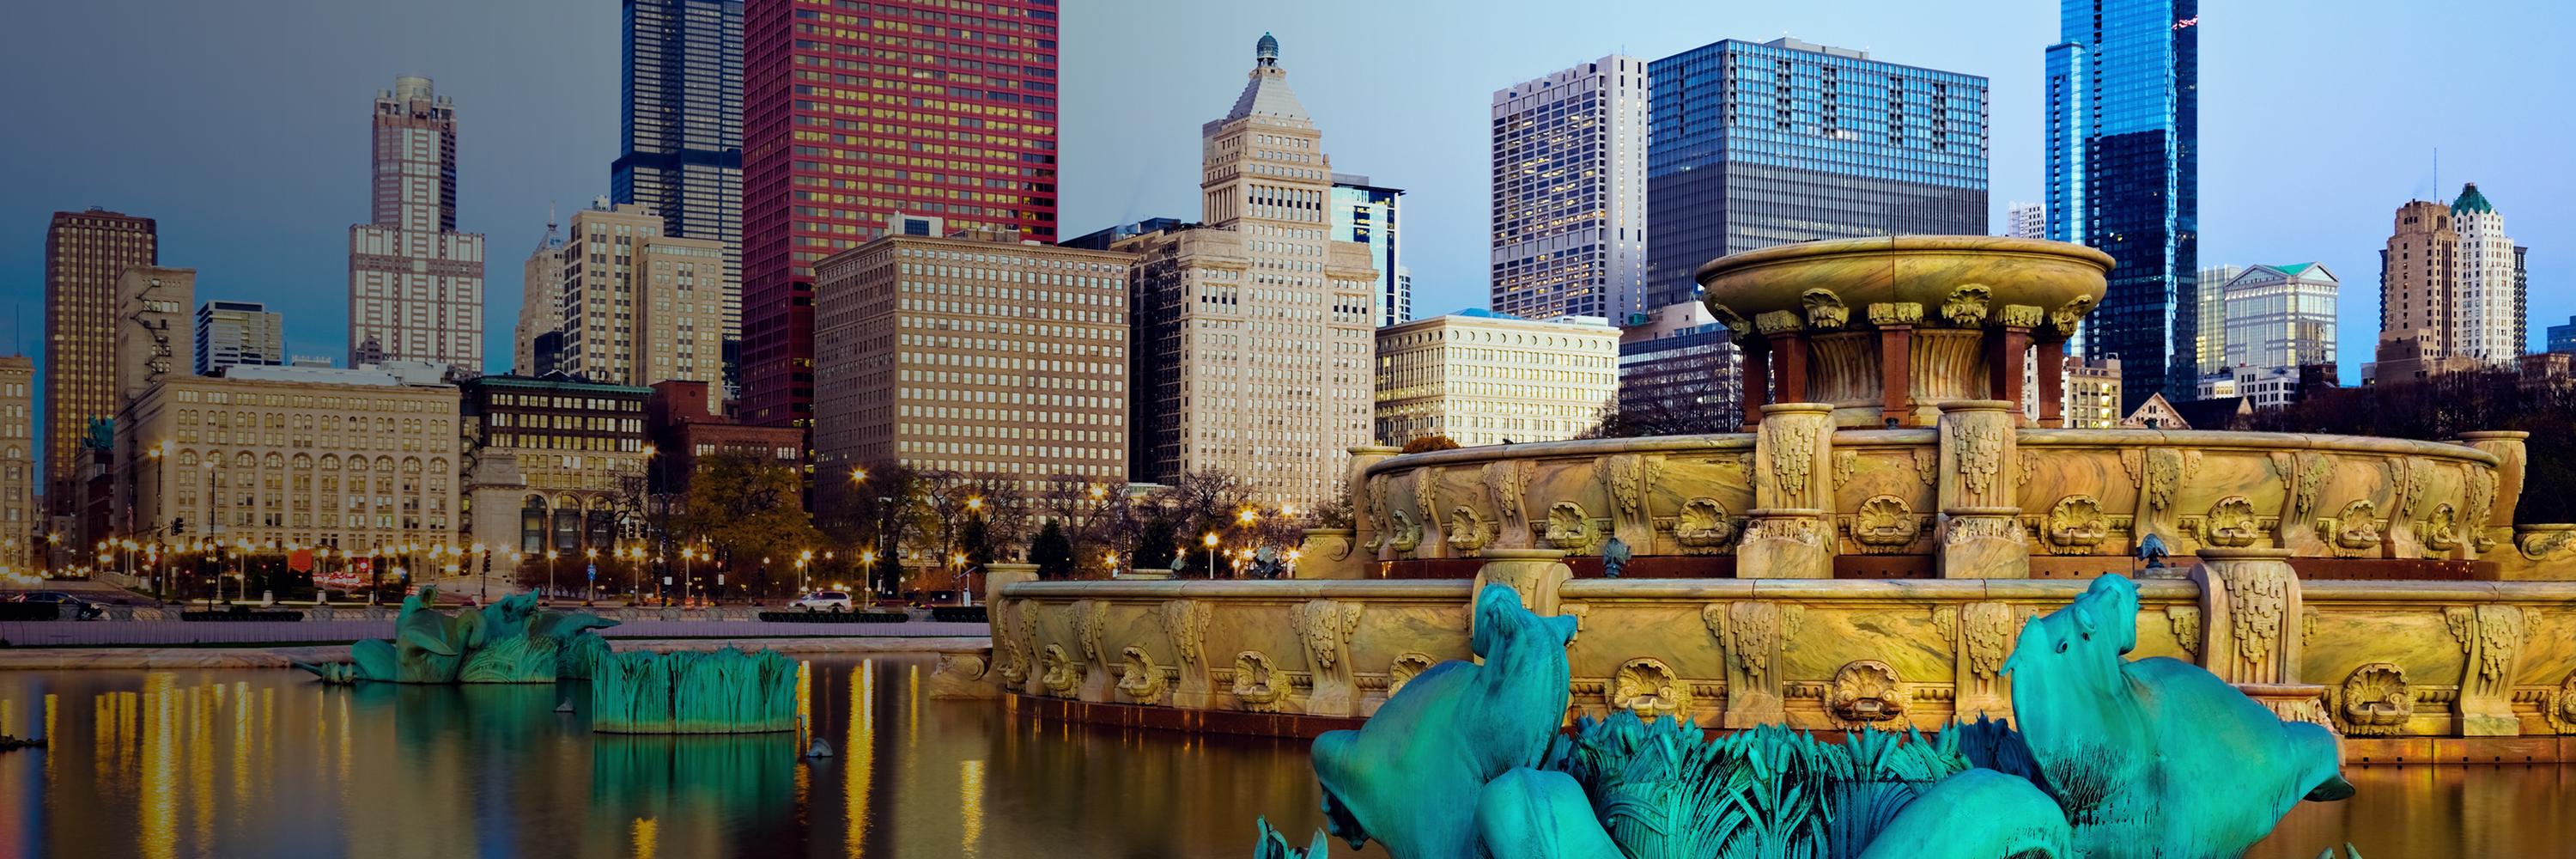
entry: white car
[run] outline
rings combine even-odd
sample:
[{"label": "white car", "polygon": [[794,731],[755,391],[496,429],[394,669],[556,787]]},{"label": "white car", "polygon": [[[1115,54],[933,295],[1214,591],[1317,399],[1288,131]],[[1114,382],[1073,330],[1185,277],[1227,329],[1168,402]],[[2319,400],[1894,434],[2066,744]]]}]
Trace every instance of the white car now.
[{"label": "white car", "polygon": [[807,611],[824,611],[845,612],[853,609],[854,603],[851,596],[844,591],[826,591],[814,592],[790,603],[789,608]]}]

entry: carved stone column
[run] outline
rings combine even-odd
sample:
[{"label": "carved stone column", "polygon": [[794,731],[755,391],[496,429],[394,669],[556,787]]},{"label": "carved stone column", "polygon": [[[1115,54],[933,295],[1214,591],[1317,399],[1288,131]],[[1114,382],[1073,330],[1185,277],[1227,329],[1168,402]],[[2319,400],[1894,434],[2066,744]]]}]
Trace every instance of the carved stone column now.
[{"label": "carved stone column", "polygon": [[1735,729],[1785,723],[1782,664],[1787,641],[1797,635],[1804,607],[1772,601],[1743,601],[1705,605],[1701,614],[1704,624],[1718,641],[1724,653],[1727,699],[1721,727]]},{"label": "carved stone column", "polygon": [[1374,465],[1400,453],[1400,448],[1382,445],[1365,445],[1347,448],[1350,458],[1350,465],[1346,477],[1355,527],[1352,539],[1355,547],[1353,566],[1365,568],[1372,561],[1381,558],[1381,552],[1393,554],[1385,548],[1382,519],[1391,500],[1381,496],[1389,482],[1384,480],[1372,481],[1367,477],[1367,470]]},{"label": "carved stone column", "polygon": [[2286,720],[2311,722],[2337,731],[2323,704],[2324,685],[2305,682],[2300,674],[2305,618],[2300,582],[2287,561],[2291,554],[2287,549],[2206,547],[2197,552],[2201,562],[2188,573],[2201,586],[2200,611],[2202,619],[2197,652],[2204,667]]},{"label": "carved stone column", "polygon": [[1972,722],[1981,714],[2004,720],[2011,715],[2009,678],[2001,673],[2002,662],[2010,655],[2023,616],[2010,605],[1997,602],[1973,602],[1960,606],[1935,608],[1935,621],[1949,637],[1954,649],[1954,718],[1962,722]]},{"label": "carved stone column", "polygon": [[[2487,483],[2487,515],[2483,521],[2462,521],[2469,537],[2470,557],[2474,558],[2498,545],[2510,545],[2514,539],[2512,530],[2516,507],[2523,490],[2528,462],[2526,443],[2529,433],[2518,431],[2480,431],[2460,434],[2461,444],[2496,455],[2499,463],[2492,473],[2492,481]],[[2467,512],[2474,512],[2479,478],[2473,478],[2472,497]]]},{"label": "carved stone column", "polygon": [[2522,733],[2520,719],[2514,714],[2511,700],[2513,680],[2520,654],[2535,632],[2538,609],[2498,604],[2446,607],[2445,619],[2466,660],[2455,705],[2461,736],[2517,736]]},{"label": "carved stone column", "polygon": [[1755,499],[1738,551],[1737,574],[1738,578],[1830,578],[1836,546],[1830,516],[1835,507],[1830,467],[1833,429],[1831,403],[1792,403],[1766,405],[1756,438]]},{"label": "carved stone column", "polygon": [[2014,404],[2016,426],[2022,421],[2018,411],[2022,398],[2022,355],[2030,346],[2032,328],[2040,323],[2042,314],[2039,307],[2024,305],[2006,305],[2003,309],[2001,327],[1987,335],[1986,342],[1989,358],[1989,398]]},{"label": "carved stone column", "polygon": [[1880,344],[1882,399],[1880,426],[1917,426],[1911,381],[1914,326],[1921,321],[1922,312],[1920,303],[1872,303],[1866,309],[1869,320],[1878,328]]},{"label": "carved stone column", "polygon": [[1776,311],[1758,315],[1753,323],[1768,342],[1775,357],[1773,369],[1779,398],[1784,403],[1804,402],[1807,397],[1809,350],[1804,321],[1790,311]]},{"label": "carved stone column", "polygon": [[1179,681],[1169,697],[1173,706],[1185,709],[1206,709],[1212,706],[1214,693],[1210,672],[1207,637],[1212,608],[1200,600],[1173,600],[1161,604],[1157,616],[1178,662]]},{"label": "carved stone column", "polygon": [[1326,716],[1357,716],[1359,697],[1353,676],[1349,642],[1359,623],[1363,605],[1330,600],[1311,600],[1292,609],[1292,622],[1307,656],[1311,682],[1305,713]]},{"label": "carved stone column", "polygon": [[1561,561],[1567,552],[1556,549],[1526,548],[1522,549],[1488,549],[1482,555],[1484,562],[1474,580],[1468,596],[1468,607],[1472,633],[1475,600],[1488,584],[1503,584],[1518,592],[1524,606],[1538,616],[1558,615],[1558,588],[1572,577],[1571,569]]},{"label": "carved stone column", "polygon": [[2047,428],[2062,428],[2066,426],[2064,414],[2064,382],[2065,342],[2063,338],[2051,337],[2037,343],[2036,378],[2038,386],[2039,426]]},{"label": "carved stone column", "polygon": [[2029,574],[2028,541],[2020,520],[2017,448],[2018,403],[1998,400],[1966,400],[1941,403],[1938,436],[1941,463],[1936,492],[1940,510],[1938,568],[1944,578],[2027,578]]},{"label": "carved stone column", "polygon": [[1749,339],[1738,345],[1742,352],[1742,381],[1740,399],[1744,431],[1754,431],[1759,422],[1762,408],[1768,402],[1770,350],[1767,344]]}]

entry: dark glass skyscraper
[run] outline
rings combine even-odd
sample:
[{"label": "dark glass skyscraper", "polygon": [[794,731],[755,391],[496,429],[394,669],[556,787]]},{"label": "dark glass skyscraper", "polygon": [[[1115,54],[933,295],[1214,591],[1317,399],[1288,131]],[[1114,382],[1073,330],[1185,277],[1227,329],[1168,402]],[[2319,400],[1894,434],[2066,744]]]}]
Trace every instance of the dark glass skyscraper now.
[{"label": "dark glass skyscraper", "polygon": [[623,17],[621,156],[612,164],[611,195],[614,202],[640,204],[663,219],[665,236],[722,241],[725,245],[728,292],[723,301],[724,340],[740,339],[740,246],[743,95],[743,3],[739,0],[624,0]]},{"label": "dark glass skyscraper", "polygon": [[1796,241],[1898,234],[1986,234],[1988,81],[1981,77],[1870,60],[1865,53],[1781,39],[1760,43],[1724,40],[1650,63],[1652,132],[1647,157],[1648,308],[1688,301],[1695,293],[1695,269],[1719,256]]},{"label": "dark glass skyscraper", "polygon": [[2047,236],[2099,248],[2116,259],[2102,307],[2091,315],[2081,337],[2084,358],[2121,358],[2124,410],[2160,391],[2177,400],[2196,390],[2196,70],[2197,0],[2061,0],[2061,43],[2046,50]]}]

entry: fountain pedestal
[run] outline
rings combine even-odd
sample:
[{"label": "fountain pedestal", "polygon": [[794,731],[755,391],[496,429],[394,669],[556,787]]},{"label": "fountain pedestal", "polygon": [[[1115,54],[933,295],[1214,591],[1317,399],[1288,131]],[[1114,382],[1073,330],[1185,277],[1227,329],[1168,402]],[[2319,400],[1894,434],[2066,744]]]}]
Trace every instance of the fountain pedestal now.
[{"label": "fountain pedestal", "polygon": [[1827,403],[1781,403],[1761,406],[1762,420],[1756,436],[1754,476],[1755,505],[1744,528],[1736,569],[1737,578],[1832,578],[1836,541],[1828,511],[1834,509],[1831,471],[1834,405]]}]

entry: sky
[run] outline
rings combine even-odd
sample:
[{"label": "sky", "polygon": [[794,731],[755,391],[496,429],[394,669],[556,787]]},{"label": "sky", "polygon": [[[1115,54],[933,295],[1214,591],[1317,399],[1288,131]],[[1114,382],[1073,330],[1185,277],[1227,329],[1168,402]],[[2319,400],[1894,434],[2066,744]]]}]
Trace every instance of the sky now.
[{"label": "sky", "polygon": [[[347,227],[367,217],[368,110],[397,74],[429,75],[459,111],[459,229],[487,235],[487,370],[505,369],[520,291],[520,262],[541,238],[549,204],[568,214],[605,193],[618,144],[619,4],[613,0],[233,0],[85,0],[21,4],[0,38],[0,196],[0,353],[42,353],[43,234],[51,212],[98,206],[159,219],[162,264],[198,268],[197,298],[263,301],[286,314],[289,352],[345,358]],[[2051,0],[1533,3],[1066,0],[1062,10],[1060,207],[1063,236],[1156,215],[1195,219],[1199,126],[1231,106],[1263,31],[1277,34],[1290,82],[1322,129],[1333,169],[1407,189],[1402,228],[1420,316],[1487,304],[1488,114],[1492,91],[1615,52],[1650,60],[1723,38],[1799,40],[1868,51],[1873,58],[1989,77],[1993,232],[2011,201],[2039,199],[2042,52],[2058,35]],[[2201,261],[2204,265],[2320,261],[2342,278],[2339,349],[2348,385],[2376,339],[2377,259],[2397,207],[2410,198],[2450,198],[2475,181],[2531,255],[2531,345],[2576,311],[2568,249],[2576,245],[2576,172],[2567,168],[2576,96],[2576,7],[2539,2],[2265,0],[2204,4],[2200,20]]]}]

